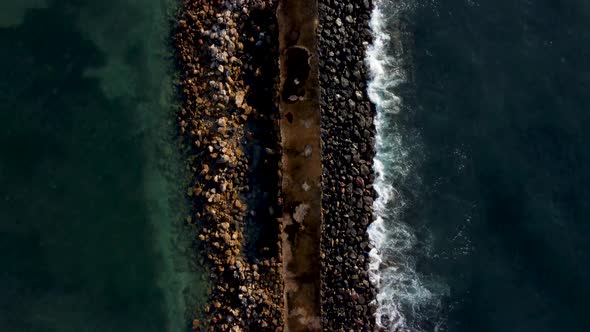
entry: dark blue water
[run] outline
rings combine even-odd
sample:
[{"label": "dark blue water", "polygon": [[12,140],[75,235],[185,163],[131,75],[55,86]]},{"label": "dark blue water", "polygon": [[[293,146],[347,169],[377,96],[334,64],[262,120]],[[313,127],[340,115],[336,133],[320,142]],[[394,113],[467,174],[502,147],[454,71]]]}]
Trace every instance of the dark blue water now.
[{"label": "dark blue water", "polygon": [[183,235],[182,223],[187,211],[183,194],[185,181],[180,155],[173,139],[173,106],[171,101],[170,52],[166,40],[170,5],[164,1],[93,1],[77,0],[42,1],[4,0],[0,5],[0,247],[0,331],[13,332],[36,331],[182,331],[188,323],[188,314],[198,310],[195,303],[205,289],[190,255],[190,244]]},{"label": "dark blue water", "polygon": [[[396,85],[395,92],[404,100],[399,114],[389,118],[389,130],[396,130],[410,154],[404,161],[411,164],[412,176],[392,176],[392,181],[407,202],[400,217],[414,232],[416,243],[409,252],[423,287],[433,293],[430,303],[404,309],[411,329],[433,331],[437,322],[439,331],[518,331],[522,332],[587,331],[590,323],[590,265],[590,132],[586,127],[590,119],[590,3],[582,0],[549,1],[475,0],[406,2],[395,16],[388,16],[391,35],[397,39],[404,38],[405,50],[390,44],[389,54],[404,53],[406,83]],[[408,32],[402,38],[395,34],[401,30]]]}]

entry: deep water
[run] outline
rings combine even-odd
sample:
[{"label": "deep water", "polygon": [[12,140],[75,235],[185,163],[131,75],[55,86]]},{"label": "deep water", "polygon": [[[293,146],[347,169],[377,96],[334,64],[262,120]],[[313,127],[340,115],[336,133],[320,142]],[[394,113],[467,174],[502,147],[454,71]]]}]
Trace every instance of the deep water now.
[{"label": "deep water", "polygon": [[411,264],[414,280],[420,281],[405,291],[406,298],[397,297],[410,330],[469,332],[513,332],[587,331],[590,324],[590,285],[590,170],[590,132],[586,127],[590,118],[590,4],[581,0],[552,1],[488,0],[410,1],[381,1],[388,34],[397,41],[401,30],[406,29],[404,50],[394,43],[388,43],[387,53],[406,65],[394,64],[389,70],[404,72],[403,80],[387,88],[401,98],[401,106],[396,106],[396,114],[387,114],[384,126],[398,150],[384,166],[389,172],[388,180],[404,204],[390,203],[390,216],[411,229],[412,247],[401,252]]},{"label": "deep water", "polygon": [[188,314],[197,311],[206,289],[183,225],[188,208],[183,192],[186,184],[180,153],[175,143],[170,51],[166,40],[172,6],[164,0],[135,1],[131,0],[26,0],[3,0],[0,7],[0,331],[13,332],[38,331],[183,331],[189,325]]}]

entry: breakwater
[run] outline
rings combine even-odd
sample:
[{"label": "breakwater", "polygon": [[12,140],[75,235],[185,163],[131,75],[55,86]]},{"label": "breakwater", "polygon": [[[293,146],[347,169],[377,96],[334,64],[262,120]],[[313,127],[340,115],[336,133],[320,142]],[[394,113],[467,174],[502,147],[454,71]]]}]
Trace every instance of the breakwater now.
[{"label": "breakwater", "polygon": [[186,167],[193,173],[193,181],[187,192],[193,203],[193,212],[186,221],[194,227],[194,235],[197,249],[203,251],[213,287],[210,291],[209,304],[204,308],[195,308],[195,318],[192,324],[193,330],[228,331],[282,331],[282,272],[279,236],[279,182],[278,165],[279,149],[276,124],[275,82],[277,58],[274,16],[275,1],[183,1],[174,38],[177,55],[177,66],[180,73],[178,88],[181,105],[177,115],[177,122],[187,150]]},{"label": "breakwater", "polygon": [[255,1],[233,0],[229,1],[184,1],[175,35],[178,67],[181,73],[178,88],[182,103],[177,120],[189,154],[186,167],[195,175],[187,194],[192,199],[194,212],[186,219],[194,228],[197,248],[205,253],[212,283],[209,303],[202,312],[196,307],[193,330],[229,331],[303,331],[374,330],[372,301],[376,295],[368,275],[368,256],[371,249],[366,230],[372,219],[372,207],[374,199],[372,162],[374,155],[374,112],[366,92],[365,50],[371,38],[369,27],[371,1]]},{"label": "breakwater", "polygon": [[372,220],[373,202],[375,198],[373,164],[375,153],[375,132],[374,121],[375,111],[367,96],[367,70],[365,62],[365,50],[372,38],[369,25],[372,1],[337,0],[319,0],[319,48],[321,99],[322,145],[322,188],[323,192],[322,267],[322,304],[323,327],[325,331],[351,330],[371,331],[374,325],[373,308],[371,304],[375,298],[375,290],[368,277],[368,256],[371,246],[366,230]]}]

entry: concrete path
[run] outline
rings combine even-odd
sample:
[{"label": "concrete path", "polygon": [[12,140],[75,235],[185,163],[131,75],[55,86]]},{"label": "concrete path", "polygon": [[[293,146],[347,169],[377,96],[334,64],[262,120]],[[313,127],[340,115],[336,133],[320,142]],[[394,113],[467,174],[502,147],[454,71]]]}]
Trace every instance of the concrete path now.
[{"label": "concrete path", "polygon": [[277,14],[279,26],[280,58],[280,112],[281,116],[280,125],[282,145],[282,168],[283,174],[282,187],[284,210],[282,237],[285,295],[285,331],[321,331],[320,300],[320,241],[321,219],[321,168],[319,83],[317,45],[317,31],[318,19],[317,0],[280,0]]}]

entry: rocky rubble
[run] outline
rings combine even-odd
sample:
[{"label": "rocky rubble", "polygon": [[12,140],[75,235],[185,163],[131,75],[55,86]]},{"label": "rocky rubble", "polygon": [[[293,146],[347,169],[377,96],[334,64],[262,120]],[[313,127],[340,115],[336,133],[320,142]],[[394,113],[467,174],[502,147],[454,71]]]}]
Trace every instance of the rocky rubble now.
[{"label": "rocky rubble", "polygon": [[[188,223],[195,226],[195,241],[207,259],[212,285],[209,304],[204,310],[205,321],[193,320],[193,330],[224,331],[281,331],[283,323],[282,312],[283,302],[278,218],[274,214],[280,212],[277,192],[261,192],[260,188],[278,191],[278,139],[272,140],[267,137],[278,137],[274,117],[276,102],[274,87],[277,58],[276,27],[273,23],[275,7],[275,0],[183,0],[174,36],[177,64],[180,74],[178,89],[182,103],[177,115],[179,130],[188,151],[187,166],[192,175],[192,183],[187,193],[193,203],[193,214],[186,219]],[[265,225],[264,241],[249,240],[248,222],[258,213],[257,222]],[[268,175],[269,181],[252,185],[256,174],[272,168],[275,175]],[[254,142],[258,148],[254,155],[250,147]],[[265,202],[266,206],[260,207],[259,201]]]},{"label": "rocky rubble", "polygon": [[367,71],[364,61],[365,50],[372,37],[369,27],[372,0],[319,0],[319,13],[320,21],[318,34],[320,68],[322,137],[323,153],[322,159],[323,169],[322,179],[323,197],[322,264],[322,311],[324,331],[374,331],[374,309],[371,304],[375,297],[375,290],[368,277],[368,254],[370,246],[366,229],[372,218],[372,206],[375,194],[372,184],[374,180],[372,165],[375,152],[375,130],[373,121],[375,113],[366,93]]},{"label": "rocky rubble", "polygon": [[[204,321],[195,320],[192,324],[194,330],[223,331],[283,331],[283,294],[279,216],[281,212],[279,195],[280,151],[276,122],[276,92],[273,85],[278,77],[276,66],[278,57],[275,18],[276,0],[183,0],[174,36],[180,79],[178,89],[182,103],[177,118],[180,133],[188,149],[187,166],[192,175],[192,183],[187,193],[193,203],[193,212],[186,221],[194,226],[196,243],[207,259],[212,287],[208,306],[204,309]],[[319,0],[320,23],[318,33],[321,90],[323,223],[322,236],[322,323],[324,331],[374,331],[373,306],[375,291],[367,275],[369,244],[366,228],[372,220],[372,206],[374,198],[372,162],[374,155],[374,111],[366,93],[367,72],[364,61],[364,52],[371,37],[368,25],[372,3],[368,0]],[[256,231],[264,233],[257,240]]]}]

